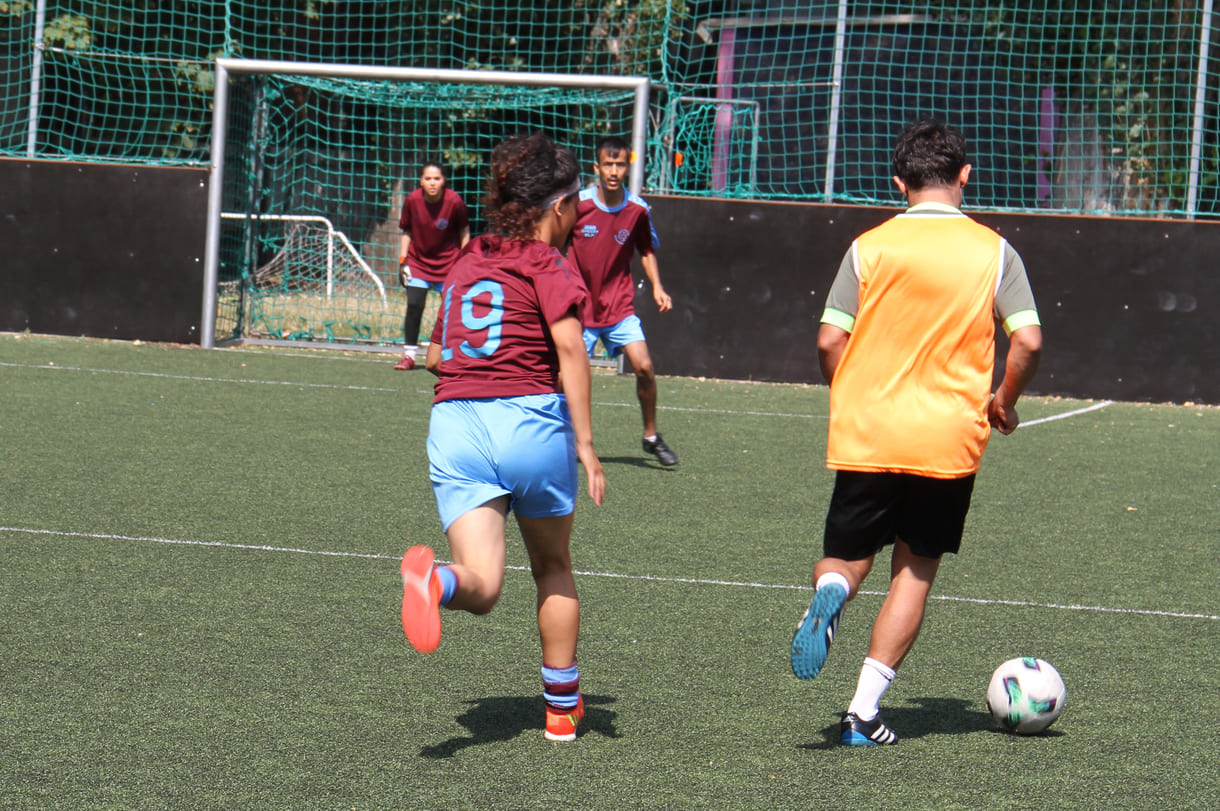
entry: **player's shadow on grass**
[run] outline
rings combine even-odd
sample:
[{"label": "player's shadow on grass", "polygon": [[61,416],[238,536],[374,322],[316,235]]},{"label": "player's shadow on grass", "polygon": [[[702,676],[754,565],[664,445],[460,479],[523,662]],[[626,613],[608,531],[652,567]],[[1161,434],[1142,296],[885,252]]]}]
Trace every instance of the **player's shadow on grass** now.
[{"label": "player's shadow on grass", "polygon": [[616,464],[663,470],[670,470],[673,468],[666,468],[654,460],[635,456],[598,456],[603,465],[610,464]]},{"label": "player's shadow on grass", "polygon": [[[910,700],[919,706],[887,707],[882,708],[882,719],[899,737],[899,742],[903,739],[915,739],[937,734],[961,734],[998,729],[990,713],[972,708],[972,702],[953,698],[924,697]],[[840,747],[840,725],[837,721],[822,730],[823,740],[817,743],[802,744],[802,748],[816,750]]]},{"label": "player's shadow on grass", "polygon": [[[510,740],[524,734],[534,734],[542,741],[544,710],[545,706],[541,697],[501,696],[471,700],[467,702],[471,707],[455,719],[471,733],[467,736],[451,738],[443,743],[424,747],[419,754],[423,757],[439,759],[452,757],[460,751],[468,747]],[[616,701],[613,697],[584,694],[585,716],[579,728],[578,737],[595,733],[612,738],[620,737],[614,725],[617,713],[604,707]]]}]

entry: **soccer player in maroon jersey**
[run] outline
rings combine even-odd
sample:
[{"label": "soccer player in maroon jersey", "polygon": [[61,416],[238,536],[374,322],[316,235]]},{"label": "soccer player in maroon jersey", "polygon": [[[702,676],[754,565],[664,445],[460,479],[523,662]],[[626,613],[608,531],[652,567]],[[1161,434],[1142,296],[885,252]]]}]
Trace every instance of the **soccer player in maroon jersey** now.
[{"label": "soccer player in maroon jersey", "polygon": [[580,613],[569,548],[579,480],[577,461],[585,468],[590,499],[601,505],[606,481],[592,441],[590,368],[578,314],[588,292],[560,251],[575,223],[580,180],[576,160],[543,134],[507,140],[494,149],[486,203],[491,232],[474,239],[451,268],[444,289],[442,306],[425,365],[438,376],[428,438],[429,474],[454,563],[436,567],[431,548],[416,545],[404,555],[402,621],[407,638],[416,649],[427,654],[440,645],[440,606],[486,615],[499,600],[504,578],[507,513],[515,512],[537,589],[537,619],[541,639],[545,734],[549,740],[573,740],[584,712],[576,660]]},{"label": "soccer player in maroon jersey", "polygon": [[672,310],[672,299],[661,284],[656,253],[659,241],[652,226],[649,207],[644,200],[625,188],[631,153],[623,140],[611,136],[599,142],[593,167],[598,183],[581,191],[576,225],[568,258],[578,267],[591,295],[581,314],[585,344],[591,355],[599,338],[612,356],[624,353],[635,371],[638,397],[644,425],[643,450],[656,456],[662,466],[676,465],[678,457],[659,435],[656,424],[657,390],[654,370],[641,323],[633,308],[635,290],[632,282],[631,261],[637,251],[659,312],[664,313]]},{"label": "soccer player in maroon jersey", "polygon": [[402,206],[399,227],[402,232],[399,265],[400,282],[406,289],[408,302],[404,324],[404,354],[394,368],[400,370],[409,370],[415,367],[421,323],[429,289],[440,291],[448,269],[460,250],[470,239],[468,211],[460,196],[446,187],[446,177],[439,163],[430,160],[423,165],[418,188],[407,195]]}]

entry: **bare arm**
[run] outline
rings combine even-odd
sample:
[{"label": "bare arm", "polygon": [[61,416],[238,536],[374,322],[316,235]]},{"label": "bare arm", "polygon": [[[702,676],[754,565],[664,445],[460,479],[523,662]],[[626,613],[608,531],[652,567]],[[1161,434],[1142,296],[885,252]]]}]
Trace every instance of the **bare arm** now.
[{"label": "bare arm", "polygon": [[1004,379],[997,388],[988,406],[988,418],[992,427],[1006,435],[1012,433],[1020,422],[1015,407],[1017,401],[1036,372],[1040,358],[1042,343],[1041,326],[1031,325],[1015,330],[1009,337],[1010,344],[1007,355]]},{"label": "bare arm", "polygon": [[572,421],[577,455],[587,474],[589,495],[595,504],[602,505],[607,482],[593,445],[591,411],[591,377],[588,357],[579,320],[574,316],[567,316],[550,325],[550,333],[558,353],[562,383]]},{"label": "bare arm", "polygon": [[426,354],[425,364],[425,368],[430,372],[439,377],[440,375],[439,369],[442,358],[442,347],[439,341],[431,341]]},{"label": "bare arm", "polygon": [[662,286],[659,275],[659,265],[655,253],[641,255],[640,259],[646,276],[651,286],[654,299],[660,313],[669,312],[672,308],[672,299]]},{"label": "bare arm", "polygon": [[824,378],[828,384],[832,382],[843,352],[850,337],[850,333],[834,325],[824,323],[820,325],[818,336],[818,353],[821,370]]},{"label": "bare arm", "polygon": [[463,228],[460,240],[460,247],[464,248],[469,242],[471,237],[470,233],[470,229],[468,225]]}]

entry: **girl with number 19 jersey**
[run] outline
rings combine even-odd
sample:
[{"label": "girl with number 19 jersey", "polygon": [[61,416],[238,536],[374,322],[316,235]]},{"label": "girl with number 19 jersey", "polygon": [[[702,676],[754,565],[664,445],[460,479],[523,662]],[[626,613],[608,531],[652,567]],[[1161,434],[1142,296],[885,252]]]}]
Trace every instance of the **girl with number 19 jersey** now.
[{"label": "girl with number 19 jersey", "polygon": [[461,399],[499,398],[557,392],[560,363],[547,326],[566,316],[576,314],[588,295],[580,276],[557,249],[537,240],[515,240],[488,234],[475,238],[450,269],[432,341],[443,348],[434,402]]}]

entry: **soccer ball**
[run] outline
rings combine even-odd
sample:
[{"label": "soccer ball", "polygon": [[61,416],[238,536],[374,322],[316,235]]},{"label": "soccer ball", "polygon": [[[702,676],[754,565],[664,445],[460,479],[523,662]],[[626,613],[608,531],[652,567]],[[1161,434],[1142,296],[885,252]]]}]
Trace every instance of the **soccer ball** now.
[{"label": "soccer ball", "polygon": [[1000,665],[993,674],[987,690],[987,704],[996,720],[1004,730],[1021,734],[1035,734],[1048,728],[1062,713],[1066,699],[1065,685],[1058,671],[1046,661],[1032,657],[1010,659]]}]

